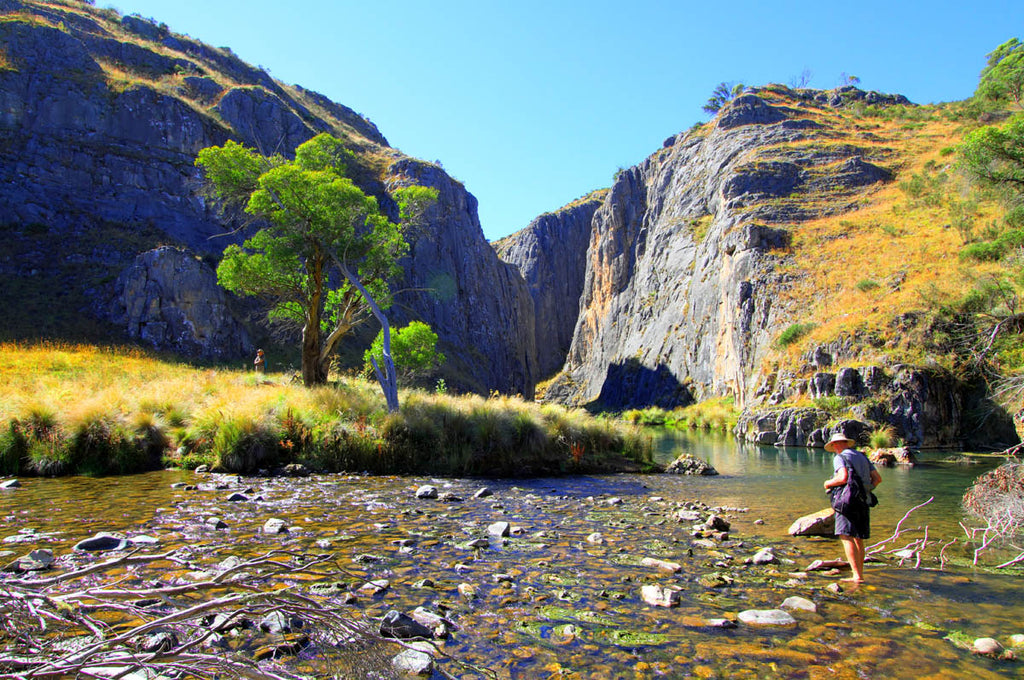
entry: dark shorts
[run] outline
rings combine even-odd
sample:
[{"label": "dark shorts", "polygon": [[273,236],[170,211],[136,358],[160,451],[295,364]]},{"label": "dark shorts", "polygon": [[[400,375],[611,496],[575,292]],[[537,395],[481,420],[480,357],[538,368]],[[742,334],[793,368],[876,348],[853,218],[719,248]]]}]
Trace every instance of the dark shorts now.
[{"label": "dark shorts", "polygon": [[867,539],[870,538],[870,525],[869,508],[865,505],[857,505],[846,512],[841,514],[836,511],[835,534],[839,536],[849,536],[855,538]]}]

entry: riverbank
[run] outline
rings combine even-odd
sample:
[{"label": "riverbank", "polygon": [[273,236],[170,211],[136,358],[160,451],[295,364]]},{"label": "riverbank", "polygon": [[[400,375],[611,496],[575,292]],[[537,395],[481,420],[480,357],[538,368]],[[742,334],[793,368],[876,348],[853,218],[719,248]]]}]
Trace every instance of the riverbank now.
[{"label": "riverbank", "polygon": [[582,410],[530,403],[517,398],[402,391],[400,413],[388,414],[376,384],[354,377],[341,378],[329,386],[308,389],[294,383],[289,374],[259,374],[222,368],[197,368],[131,349],[83,346],[3,344],[0,353],[0,475],[122,474],[172,466],[194,468],[204,465],[218,471],[251,472],[299,463],[313,470],[408,474],[527,476],[652,470],[651,441],[637,428],[608,419],[594,417]]},{"label": "riverbank", "polygon": [[[35,579],[95,564],[126,552],[92,553],[73,549],[77,542],[102,531],[119,532],[144,552],[170,553],[187,564],[165,563],[161,571],[130,575],[120,588],[182,586],[204,582],[274,549],[308,557],[329,555],[331,568],[315,579],[283,577],[296,593],[376,631],[390,610],[411,615],[421,608],[448,631],[435,639],[435,678],[443,671],[461,677],[760,677],[770,667],[772,677],[1012,677],[1021,667],[1013,662],[978,656],[957,645],[968,637],[994,637],[1007,646],[1021,630],[1016,578],[960,571],[913,570],[893,559],[869,566],[869,584],[854,589],[838,581],[843,574],[804,571],[814,559],[840,557],[841,547],[833,540],[781,538],[791,513],[761,500],[748,507],[725,502],[717,486],[730,479],[648,475],[579,476],[514,481],[410,477],[319,475],[304,479],[238,477],[180,472],[151,472],[137,477],[26,479],[22,488],[0,494],[5,563],[34,549],[52,549],[57,565]],[[277,639],[255,625],[216,636],[210,649],[250,654]],[[288,672],[313,674],[323,640],[310,621],[302,633],[318,643],[273,662]],[[789,616],[748,615],[743,612],[778,610]],[[389,642],[385,662],[402,650]],[[708,526],[713,514],[730,525]],[[438,495],[416,493],[425,486],[434,486]]]}]

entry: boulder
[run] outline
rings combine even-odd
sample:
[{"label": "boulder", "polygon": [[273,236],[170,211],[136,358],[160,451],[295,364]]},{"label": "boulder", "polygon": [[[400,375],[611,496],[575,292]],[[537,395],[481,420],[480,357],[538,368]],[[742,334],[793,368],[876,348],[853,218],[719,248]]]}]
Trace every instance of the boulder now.
[{"label": "boulder", "polygon": [[719,474],[715,468],[705,461],[695,457],[690,454],[682,454],[666,467],[665,472],[671,474],[677,474],[699,476],[713,476]]},{"label": "boulder", "polygon": [[830,508],[798,518],[788,529],[789,536],[830,536],[834,535],[835,525],[835,511]]}]

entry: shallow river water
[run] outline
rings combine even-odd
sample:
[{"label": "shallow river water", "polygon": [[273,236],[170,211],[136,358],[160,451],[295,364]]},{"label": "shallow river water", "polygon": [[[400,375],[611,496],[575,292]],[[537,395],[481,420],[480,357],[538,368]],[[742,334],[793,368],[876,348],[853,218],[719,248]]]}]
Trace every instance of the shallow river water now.
[{"label": "shallow river water", "polygon": [[[831,474],[831,456],[823,452],[739,446],[737,442],[668,434],[661,438],[661,456],[667,460],[686,450],[711,462],[722,474],[703,478],[661,475],[626,475],[520,480],[445,479],[329,475],[300,479],[241,479],[262,501],[227,503],[228,490],[171,488],[173,482],[213,481],[213,477],[170,471],[118,478],[23,479],[23,488],[0,493],[0,538],[25,535],[27,528],[53,536],[0,546],[10,552],[4,563],[38,546],[67,554],[76,541],[102,530],[158,537],[161,550],[186,547],[213,564],[233,554],[245,558],[279,546],[312,553],[339,553],[353,590],[364,580],[386,578],[392,586],[378,596],[359,595],[351,611],[374,622],[390,609],[408,611],[421,606],[445,611],[457,628],[441,645],[445,654],[477,668],[441,659],[434,677],[577,678],[699,677],[704,678],[988,678],[1024,676],[1024,662],[998,661],[973,655],[947,638],[995,637],[1007,645],[1010,635],[1024,633],[1024,603],[1016,577],[949,565],[938,571],[939,541],[962,537],[959,499],[974,477],[1001,462],[987,458],[975,465],[945,463],[940,454],[927,454],[917,468],[885,470],[873,519],[873,541],[886,538],[909,509],[935,497],[904,524],[936,540],[918,570],[890,559],[868,566],[868,584],[828,590],[843,575],[803,571],[811,561],[842,556],[836,540],[789,537],[786,530],[794,518],[827,507],[820,483]],[[710,625],[711,619],[735,619],[742,610],[775,608],[794,594],[815,602],[817,612],[794,611],[795,625],[722,628]],[[692,522],[678,522],[674,513],[693,500],[713,506],[733,524],[727,542],[694,539]],[[641,587],[649,584],[681,587],[678,607],[651,607],[641,599]],[[487,527],[498,520],[511,523],[514,535],[474,549],[466,543],[488,536]],[[416,500],[415,489],[429,483],[459,500]],[[756,566],[744,562],[766,545],[774,547],[777,563]],[[285,519],[291,531],[277,537],[259,531],[270,517]],[[645,556],[677,562],[683,569],[673,574],[641,564]],[[201,525],[212,514],[223,518],[229,528],[216,531]],[[458,591],[460,583],[476,589],[472,600]],[[954,543],[946,556],[962,557],[966,550]],[[491,489],[493,496],[474,498],[481,486]],[[429,578],[433,587],[414,587]]]}]

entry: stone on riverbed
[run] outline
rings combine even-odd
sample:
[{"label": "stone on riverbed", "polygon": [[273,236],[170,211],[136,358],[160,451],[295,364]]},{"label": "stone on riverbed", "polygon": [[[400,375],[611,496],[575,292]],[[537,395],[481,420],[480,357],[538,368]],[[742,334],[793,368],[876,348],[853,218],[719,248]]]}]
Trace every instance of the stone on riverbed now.
[{"label": "stone on riverbed", "polygon": [[488,534],[500,538],[509,536],[511,532],[511,527],[510,523],[503,521],[499,521],[491,524],[488,528]]},{"label": "stone on riverbed", "polygon": [[419,499],[434,499],[438,498],[438,491],[436,487],[429,485],[423,485],[418,488],[415,495]]},{"label": "stone on riverbed", "polygon": [[641,595],[644,602],[652,606],[671,607],[679,606],[680,598],[681,587],[673,585],[668,586],[650,585],[643,585],[641,591]]},{"label": "stone on riverbed", "polygon": [[100,552],[122,550],[128,547],[129,543],[122,537],[117,535],[106,532],[101,532],[92,537],[81,541],[74,546],[74,550],[93,552]]},{"label": "stone on riverbed", "polygon": [[11,563],[4,567],[3,571],[10,572],[18,574],[30,571],[40,571],[51,568],[56,561],[52,551],[45,549],[33,550],[28,554],[15,560]]},{"label": "stone on riverbed", "polygon": [[789,535],[796,536],[830,536],[834,535],[835,525],[835,511],[828,507],[827,509],[808,515],[799,518],[789,527],[788,531]]},{"label": "stone on riverbed", "polygon": [[781,609],[808,611],[806,612],[817,613],[817,606],[811,601],[805,598],[798,596],[792,596],[785,599],[781,605]]},{"label": "stone on riverbed", "polygon": [[741,622],[751,625],[792,625],[798,622],[788,613],[779,609],[773,610],[746,610],[739,613],[738,617]]},{"label": "stone on riverbed", "polygon": [[288,533],[288,529],[284,520],[277,518],[271,518],[266,521],[263,527],[262,531],[264,534],[275,535],[277,534]]},{"label": "stone on riverbed", "polygon": [[393,667],[402,674],[420,676],[431,676],[434,672],[433,647],[429,643],[420,642],[412,644],[393,658],[392,663]]},{"label": "stone on riverbed", "polygon": [[666,473],[700,476],[711,476],[720,474],[710,464],[689,454],[682,454],[674,461],[667,466],[665,470]]},{"label": "stone on riverbed", "polygon": [[642,566],[651,567],[664,571],[675,573],[679,572],[682,568],[682,565],[678,563],[649,557],[644,557],[641,562]]}]

